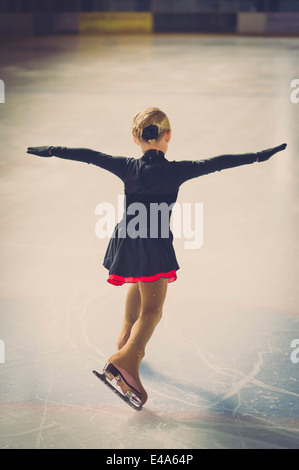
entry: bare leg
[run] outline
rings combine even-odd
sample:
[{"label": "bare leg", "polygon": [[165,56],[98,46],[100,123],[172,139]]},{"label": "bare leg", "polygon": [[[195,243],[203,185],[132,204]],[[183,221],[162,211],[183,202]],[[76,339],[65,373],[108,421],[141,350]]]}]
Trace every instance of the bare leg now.
[{"label": "bare leg", "polygon": [[139,376],[139,366],[145,354],[145,348],[162,316],[162,309],[166,297],[168,282],[166,278],[161,278],[153,282],[139,282],[141,302],[141,310],[138,318],[131,329],[131,334],[125,345],[116,353],[109,358],[108,362],[113,363],[116,367],[119,366],[126,370],[136,382],[141,393],[143,404],[147,399],[147,394],[141,383]]},{"label": "bare leg", "polygon": [[138,283],[134,284],[131,284],[128,289],[126,298],[125,309],[125,313],[123,321],[122,329],[117,342],[117,347],[119,351],[124,345],[125,345],[129,338],[131,334],[132,327],[139,317],[140,313],[141,305],[141,297]]}]

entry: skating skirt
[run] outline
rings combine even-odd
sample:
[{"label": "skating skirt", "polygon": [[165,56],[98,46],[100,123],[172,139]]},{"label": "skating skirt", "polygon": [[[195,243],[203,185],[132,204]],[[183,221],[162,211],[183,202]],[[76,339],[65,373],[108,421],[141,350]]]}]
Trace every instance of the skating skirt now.
[{"label": "skating skirt", "polygon": [[121,238],[118,237],[118,226],[116,226],[107,248],[103,264],[109,271],[109,276],[107,281],[115,286],[119,286],[125,283],[135,283],[139,281],[148,282],[153,282],[162,277],[167,278],[168,282],[174,282],[177,278],[176,272],[179,268],[176,257],[173,245],[173,236],[171,231],[168,238],[144,238],[138,237],[134,239],[129,237]]},{"label": "skating skirt", "polygon": [[148,282],[152,282],[157,280],[162,277],[167,278],[168,282],[174,282],[177,278],[176,272],[177,271],[173,270],[167,273],[158,273],[152,276],[129,277],[125,277],[114,274],[110,274],[107,280],[110,283],[117,286],[123,285],[125,283],[136,283],[139,281]]}]

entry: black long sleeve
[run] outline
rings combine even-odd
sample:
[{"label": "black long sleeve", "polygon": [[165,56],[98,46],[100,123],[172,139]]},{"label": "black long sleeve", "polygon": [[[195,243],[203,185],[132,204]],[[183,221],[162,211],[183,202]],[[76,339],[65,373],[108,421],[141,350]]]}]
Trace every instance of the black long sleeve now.
[{"label": "black long sleeve", "polygon": [[254,153],[250,153],[230,155],[223,155],[201,160],[188,161],[184,160],[185,161],[176,162],[175,172],[180,186],[182,184],[186,181],[200,176],[205,175],[218,171],[244,165],[268,160],[274,154],[285,149],[287,144],[283,144],[279,146]]},{"label": "black long sleeve", "polygon": [[125,181],[127,168],[127,163],[130,159],[126,157],[120,156],[113,156],[109,155],[93,150],[85,148],[54,147],[51,147],[50,150],[51,155],[61,158],[71,160],[82,162],[95,165],[107,170],[112,173],[119,177],[123,181]]},{"label": "black long sleeve", "polygon": [[207,159],[190,161],[191,160],[184,160],[176,163],[176,167],[175,169],[180,185],[189,180],[194,178],[212,173],[218,171],[256,162],[257,158],[256,154],[252,153],[247,154],[239,155],[223,155]]}]

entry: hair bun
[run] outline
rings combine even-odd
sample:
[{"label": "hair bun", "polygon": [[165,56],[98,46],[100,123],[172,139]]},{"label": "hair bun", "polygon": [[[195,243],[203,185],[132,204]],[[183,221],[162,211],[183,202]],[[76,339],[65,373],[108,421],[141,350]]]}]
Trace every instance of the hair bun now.
[{"label": "hair bun", "polygon": [[150,125],[146,127],[145,127],[142,132],[142,138],[146,141],[153,140],[157,139],[159,134],[159,130],[157,125]]}]

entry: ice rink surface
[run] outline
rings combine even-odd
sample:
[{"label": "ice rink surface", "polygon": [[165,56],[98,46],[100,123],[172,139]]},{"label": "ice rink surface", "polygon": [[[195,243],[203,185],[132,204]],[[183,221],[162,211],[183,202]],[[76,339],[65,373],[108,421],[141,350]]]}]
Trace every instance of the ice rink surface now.
[{"label": "ice rink surface", "polygon": [[[207,36],[156,36],[142,37],[82,37],[72,36],[28,38],[1,42],[0,77],[5,82],[5,103],[0,104],[1,136],[1,230],[0,249],[1,271],[0,287],[1,301],[0,337],[1,417],[0,442],[1,449],[280,449],[299,448],[299,350],[298,300],[299,128],[299,104],[291,101],[291,80],[298,79],[299,39]],[[96,207],[104,201],[117,207],[118,196],[123,193],[122,180],[99,168],[55,158],[47,159],[26,155],[27,146],[50,145],[93,148],[112,155],[141,156],[130,135],[133,116],[145,106],[159,106],[169,115],[173,133],[167,156],[168,160],[196,159],[229,153],[255,152],[287,141],[287,149],[267,162],[241,167],[195,179],[181,186],[178,204],[203,202],[203,243],[200,249],[185,249],[186,238],[176,238],[174,243],[180,268],[177,281],[169,285],[163,318],[151,340],[141,370],[141,378],[150,398],[141,412],[136,413],[117,398],[93,376],[92,369],[100,370],[114,351],[121,324],[127,287],[116,287],[107,283],[107,273],[102,263],[108,240],[96,237]]]}]

